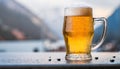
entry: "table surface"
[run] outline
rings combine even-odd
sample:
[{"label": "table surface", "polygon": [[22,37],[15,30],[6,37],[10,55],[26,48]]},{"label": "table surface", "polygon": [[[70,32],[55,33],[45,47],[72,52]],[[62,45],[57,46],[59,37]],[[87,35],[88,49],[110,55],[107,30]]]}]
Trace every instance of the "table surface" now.
[{"label": "table surface", "polygon": [[65,52],[42,52],[40,53],[0,53],[0,67],[11,66],[40,66],[38,67],[42,66],[40,67],[47,66],[109,66],[113,65],[111,66],[116,66],[120,65],[120,53],[118,52],[92,52],[92,60],[89,62],[67,62],[64,57],[65,57]]}]

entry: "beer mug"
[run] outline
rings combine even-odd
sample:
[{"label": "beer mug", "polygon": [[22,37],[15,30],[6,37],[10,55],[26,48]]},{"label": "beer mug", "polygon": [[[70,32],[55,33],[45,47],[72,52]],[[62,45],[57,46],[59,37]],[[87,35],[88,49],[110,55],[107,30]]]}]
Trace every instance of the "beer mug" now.
[{"label": "beer mug", "polygon": [[[92,13],[92,8],[88,7],[77,7],[75,8],[65,8],[64,13],[64,18],[63,33],[64,39],[66,46],[66,57],[65,55],[66,60],[81,60],[79,61],[87,60],[91,60],[92,58],[91,54],[91,50],[94,50],[101,46],[101,45],[104,41],[105,39],[107,26],[107,22],[105,18],[104,17],[98,18],[93,18]],[[98,22],[96,21],[101,21],[98,23],[103,23],[103,32],[102,37],[101,37],[99,42],[96,44],[92,44],[92,42],[94,34],[94,22]]]}]

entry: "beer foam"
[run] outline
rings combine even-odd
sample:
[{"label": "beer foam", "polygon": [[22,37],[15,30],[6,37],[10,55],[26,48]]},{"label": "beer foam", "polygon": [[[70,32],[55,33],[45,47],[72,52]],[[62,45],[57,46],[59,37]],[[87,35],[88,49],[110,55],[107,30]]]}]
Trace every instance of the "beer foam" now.
[{"label": "beer foam", "polygon": [[64,11],[64,15],[67,16],[80,15],[92,15],[92,9],[90,5],[83,3],[73,3],[65,7]]}]

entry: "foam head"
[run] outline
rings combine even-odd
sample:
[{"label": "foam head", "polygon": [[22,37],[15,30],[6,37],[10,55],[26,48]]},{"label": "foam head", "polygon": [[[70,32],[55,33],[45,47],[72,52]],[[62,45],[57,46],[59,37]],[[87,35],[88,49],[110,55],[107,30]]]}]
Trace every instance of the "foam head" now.
[{"label": "foam head", "polygon": [[75,16],[79,15],[84,16],[92,16],[92,8],[90,6],[83,4],[78,4],[80,5],[77,4],[75,5],[73,5],[65,8],[64,13],[65,16]]},{"label": "foam head", "polygon": [[76,7],[78,8],[65,8],[65,14],[63,15],[68,16],[92,16],[92,8],[88,7],[78,7],[80,8]]}]

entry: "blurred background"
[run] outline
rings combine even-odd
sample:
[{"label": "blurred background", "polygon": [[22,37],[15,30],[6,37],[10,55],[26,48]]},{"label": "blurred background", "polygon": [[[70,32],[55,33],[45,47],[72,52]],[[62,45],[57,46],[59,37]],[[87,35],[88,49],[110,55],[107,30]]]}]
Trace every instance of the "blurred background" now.
[{"label": "blurred background", "polygon": [[[99,51],[108,52],[115,52],[115,51],[119,52],[120,50],[120,0],[93,0],[95,1],[91,0],[0,0],[0,52],[50,52],[65,51],[65,44],[63,38],[62,32],[64,15],[64,8],[70,6],[68,7],[72,7],[73,5],[73,4],[78,6],[85,5],[91,6],[93,9],[93,17],[103,17],[107,18],[108,22],[108,27],[107,36],[105,41],[101,47],[94,51],[99,52]],[[98,23],[99,24],[95,24],[95,34],[93,42],[95,44],[101,35],[102,31],[102,25]]]}]

